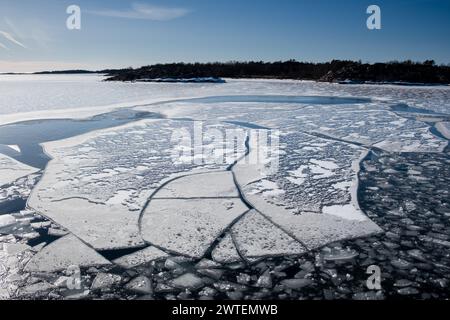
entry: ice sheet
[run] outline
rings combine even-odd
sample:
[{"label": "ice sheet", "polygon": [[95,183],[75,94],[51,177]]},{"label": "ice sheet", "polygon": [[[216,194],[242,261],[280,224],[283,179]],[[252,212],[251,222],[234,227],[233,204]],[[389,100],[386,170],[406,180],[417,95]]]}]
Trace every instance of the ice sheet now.
[{"label": "ice sheet", "polygon": [[15,181],[20,178],[34,173],[40,170],[21,163],[7,156],[0,153],[0,187],[4,185],[9,184]]}]

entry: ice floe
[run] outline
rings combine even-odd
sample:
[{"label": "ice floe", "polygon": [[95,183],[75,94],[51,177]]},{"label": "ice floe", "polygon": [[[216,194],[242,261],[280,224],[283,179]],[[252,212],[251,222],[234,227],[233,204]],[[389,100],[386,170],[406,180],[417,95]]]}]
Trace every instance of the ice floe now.
[{"label": "ice floe", "polygon": [[[177,164],[172,161],[173,149],[176,145],[176,141],[172,141],[173,133],[180,129],[195,130],[192,122],[160,120],[146,120],[140,122],[60,141],[45,143],[45,149],[53,158],[47,166],[46,173],[34,190],[29,200],[29,206],[55,221],[97,249],[102,250],[143,246],[144,242],[141,237],[138,222],[141,211],[151,194],[167,181],[178,175],[188,174],[195,169],[210,169],[226,168],[226,163],[215,164],[193,163]],[[226,182],[230,183],[230,176],[217,192],[226,192]],[[218,180],[211,176],[211,182],[218,184]],[[237,152],[244,153],[244,146],[241,146]],[[210,126],[216,128],[221,125],[214,124]]]},{"label": "ice floe", "polygon": [[437,124],[436,123],[436,127],[442,135],[448,139],[450,139],[450,122],[441,122]]},{"label": "ice floe", "polygon": [[109,265],[111,263],[94,250],[72,235],[68,235],[55,241],[45,247],[31,259],[25,267],[25,271],[30,272],[48,272],[63,271],[73,266],[84,267]]},{"label": "ice floe", "polygon": [[168,257],[168,254],[152,246],[146,248],[130,254],[121,257],[112,261],[114,263],[123,268],[128,269],[134,268],[144,264],[164,258]]},{"label": "ice floe", "polygon": [[220,241],[217,245],[213,250],[211,255],[212,255],[213,260],[219,263],[226,264],[237,262],[242,260],[242,259],[238,252],[230,233],[227,233]]},{"label": "ice floe", "polygon": [[[290,133],[282,136],[281,141],[281,147],[294,151],[282,155],[279,161],[280,169],[272,174],[264,174],[263,165],[253,165],[245,159],[238,163],[233,169],[237,181],[247,201],[273,223],[310,249],[322,246],[330,242],[353,237],[359,237],[380,232],[380,228],[366,217],[358,206],[356,190],[358,185],[358,178],[359,162],[367,153],[364,148],[343,142],[325,139],[299,133]],[[304,146],[317,146],[313,159],[309,150],[304,150]],[[345,183],[349,188],[335,188],[334,185]],[[261,187],[261,181],[270,181],[265,183]],[[326,173],[326,179],[321,177]]]},{"label": "ice floe", "polygon": [[0,187],[11,183],[22,177],[36,173],[39,169],[28,166],[0,153]]},{"label": "ice floe", "polygon": [[258,259],[264,257],[268,257],[291,255],[299,255],[306,252],[307,249],[299,242],[290,236],[256,211],[254,210],[249,212],[232,227],[232,231],[233,237],[240,254],[248,260]]},{"label": "ice floe", "polygon": [[238,198],[230,199],[156,199],[152,200],[144,212],[141,224],[142,235],[145,241],[179,254],[197,258],[203,257],[207,250],[232,222],[238,218],[248,210],[244,203]]},{"label": "ice floe", "polygon": [[221,172],[216,172],[201,174],[191,175],[179,178],[166,185],[158,191],[158,193],[153,196],[153,199],[164,198],[215,198],[232,197],[236,198],[240,196],[234,183],[232,174],[229,172],[223,171]]}]

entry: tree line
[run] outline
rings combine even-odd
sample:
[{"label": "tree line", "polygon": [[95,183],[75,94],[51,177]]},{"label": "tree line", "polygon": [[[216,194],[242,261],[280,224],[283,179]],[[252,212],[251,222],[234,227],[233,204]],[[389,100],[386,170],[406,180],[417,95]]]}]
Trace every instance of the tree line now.
[{"label": "tree line", "polygon": [[299,62],[295,60],[268,62],[259,61],[241,62],[234,61],[223,63],[219,62],[209,63],[175,63],[150,65],[135,69],[131,68],[115,70],[101,70],[109,75],[108,81],[133,81],[149,79],[159,79],[170,78],[175,79],[204,78],[208,77],[219,78],[259,78],[282,79],[311,80],[329,82],[384,82],[442,84],[450,84],[450,65],[437,65],[432,59],[424,62],[402,61],[396,61],[370,64],[359,61],[339,60],[334,60],[330,62],[321,63]]}]

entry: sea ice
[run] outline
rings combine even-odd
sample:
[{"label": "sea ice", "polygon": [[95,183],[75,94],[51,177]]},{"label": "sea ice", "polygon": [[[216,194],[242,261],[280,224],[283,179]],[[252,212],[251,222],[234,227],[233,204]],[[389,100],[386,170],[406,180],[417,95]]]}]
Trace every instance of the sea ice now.
[{"label": "sea ice", "polygon": [[72,235],[68,235],[51,243],[45,247],[32,258],[25,267],[25,271],[30,272],[53,272],[66,270],[72,266],[84,267],[109,265],[112,264],[94,250]]},{"label": "sea ice", "polygon": [[266,218],[254,210],[248,213],[232,227],[232,231],[233,237],[241,255],[247,259],[258,259],[263,257],[293,255],[299,255],[306,252],[307,249],[299,242],[277,227]]},{"label": "sea ice", "polygon": [[[368,153],[364,148],[352,145],[344,142],[329,140],[299,133],[291,133],[281,136],[280,147],[296,151],[282,154],[279,160],[279,169],[269,174],[264,173],[264,165],[253,165],[245,159],[238,163],[233,169],[238,184],[248,202],[263,215],[273,223],[310,249],[322,246],[330,242],[377,233],[381,231],[379,227],[367,218],[359,208],[356,191],[358,183],[359,162]],[[320,144],[312,160],[310,151],[302,147]],[[334,188],[333,185],[347,183],[349,188]],[[325,170],[327,174],[327,179],[318,179]],[[300,187],[293,178],[292,174],[297,179],[302,179]],[[268,181],[272,183],[264,183],[265,188],[261,188],[260,181]],[[251,144],[249,158],[253,151]],[[280,189],[284,192],[271,192]],[[344,207],[346,215],[342,214]]]},{"label": "sea ice", "polygon": [[128,269],[134,268],[144,264],[164,258],[168,257],[168,254],[152,246],[146,248],[133,253],[128,255],[123,256],[113,261],[116,264],[123,268]]},{"label": "sea ice", "polygon": [[213,243],[233,221],[246,212],[248,209],[239,198],[229,199],[153,199],[144,212],[141,224],[142,235],[145,241],[168,250],[175,253],[195,258],[202,258],[208,249]]},{"label": "sea ice", "polygon": [[[113,249],[143,246],[147,242],[161,249],[201,259],[225,232],[225,236],[212,251],[213,260],[229,262],[243,258],[253,261],[260,255],[275,256],[301,252],[338,240],[369,235],[382,230],[359,209],[357,195],[359,163],[371,148],[379,148],[391,152],[441,152],[449,142],[430,133],[430,125],[390,108],[393,103],[404,103],[428,110],[449,112],[444,106],[450,95],[449,88],[404,88],[392,86],[345,86],[308,82],[284,81],[253,81],[231,80],[226,84],[213,86],[153,84],[140,84],[138,99],[162,89],[144,105],[134,109],[162,113],[167,119],[142,121],[44,145],[46,151],[52,158],[41,181],[30,196],[29,205],[56,222],[96,249]],[[202,154],[192,157],[193,145],[175,145],[171,135],[179,130],[192,134],[200,119],[204,122],[206,135],[202,145],[212,159],[227,158],[234,150],[225,144],[221,150],[214,150],[214,135],[208,136],[208,129],[243,128],[248,131],[280,131],[279,170],[272,172],[265,170],[269,162],[253,166],[245,163],[255,148],[250,140],[250,154],[235,166],[232,173],[223,171],[230,163],[205,163]],[[312,101],[284,97],[272,98],[265,101],[263,96],[251,98],[251,94],[306,95],[332,95],[338,97],[369,97],[373,100],[359,100],[336,104],[316,104]],[[245,213],[249,208],[239,199],[240,193],[259,213]],[[237,143],[240,156],[245,151],[244,140]],[[175,99],[216,96],[212,98],[180,101]],[[172,158],[174,150],[183,154],[176,159]],[[130,96],[122,97],[128,104]],[[436,127],[443,132],[442,123]],[[234,184],[235,179],[240,191]]]},{"label": "sea ice", "polygon": [[0,153],[0,187],[11,183],[22,177],[35,173],[40,170],[39,169],[28,166]]},{"label": "sea ice", "polygon": [[213,250],[211,255],[212,255],[213,260],[219,263],[226,264],[242,261],[242,259],[237,250],[230,233],[227,233],[220,241],[216,247]]},{"label": "sea ice", "polygon": [[437,124],[436,127],[443,136],[450,140],[450,122],[441,122]]},{"label": "sea ice", "polygon": [[[192,163],[178,164],[173,161],[173,148],[177,145],[172,140],[174,132],[178,130],[193,130],[193,122],[162,120],[146,120],[117,128],[104,130],[60,141],[45,143],[45,150],[53,158],[49,163],[43,177],[31,194],[28,205],[38,212],[50,218],[82,239],[96,249],[101,250],[137,247],[144,245],[139,228],[140,212],[153,192],[159,188],[162,184],[175,176],[187,175],[197,168],[204,170],[214,170],[226,168],[226,163],[216,164]],[[237,196],[237,192],[230,189],[231,176],[229,173],[216,193],[229,192],[229,195]],[[218,175],[210,175],[211,183],[219,187]],[[211,124],[214,129],[223,125]],[[175,191],[181,187],[174,184]],[[209,192],[207,186],[205,185],[204,192]],[[222,127],[234,127],[229,125]]]},{"label": "sea ice", "polygon": [[162,198],[215,198],[232,197],[237,198],[239,195],[233,180],[232,173],[223,171],[221,172],[216,172],[201,174],[191,175],[179,178],[166,185],[158,191],[158,193],[153,196],[153,199]]}]

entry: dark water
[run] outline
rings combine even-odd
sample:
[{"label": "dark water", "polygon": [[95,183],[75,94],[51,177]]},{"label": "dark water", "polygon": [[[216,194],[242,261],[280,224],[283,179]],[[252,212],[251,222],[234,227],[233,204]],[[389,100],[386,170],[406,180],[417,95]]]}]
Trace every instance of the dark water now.
[{"label": "dark water", "polygon": [[[38,168],[43,169],[50,159],[44,152],[40,144],[46,142],[64,139],[79,135],[95,130],[108,128],[147,118],[163,118],[160,114],[145,112],[139,112],[127,109],[122,110],[96,116],[83,120],[61,119],[39,120],[22,122],[0,126],[0,152],[5,154],[25,164]],[[20,153],[4,145],[18,145],[22,151]]]},{"label": "dark water", "polygon": [[25,199],[20,198],[8,201],[0,202],[0,215],[14,213],[24,209],[26,204],[26,199]]},{"label": "dark water", "polygon": [[145,248],[146,247],[142,246],[140,247],[123,249],[107,250],[99,251],[100,254],[108,260],[112,261],[113,260],[117,259],[126,255],[132,254]]}]

